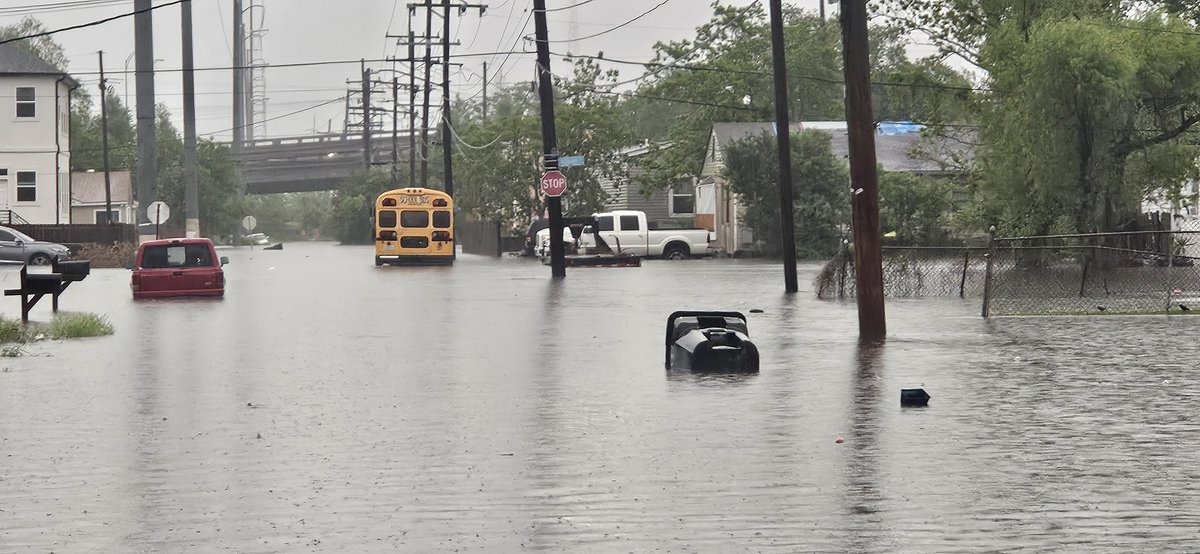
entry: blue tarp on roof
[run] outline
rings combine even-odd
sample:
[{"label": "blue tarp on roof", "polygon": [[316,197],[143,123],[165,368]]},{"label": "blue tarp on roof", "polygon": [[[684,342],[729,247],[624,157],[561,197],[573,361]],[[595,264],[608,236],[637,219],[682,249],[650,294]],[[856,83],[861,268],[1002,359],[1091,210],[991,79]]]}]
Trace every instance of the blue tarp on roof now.
[{"label": "blue tarp on roof", "polygon": [[877,134],[887,136],[916,133],[920,133],[926,126],[909,121],[899,121],[897,122],[880,122],[877,127]]}]

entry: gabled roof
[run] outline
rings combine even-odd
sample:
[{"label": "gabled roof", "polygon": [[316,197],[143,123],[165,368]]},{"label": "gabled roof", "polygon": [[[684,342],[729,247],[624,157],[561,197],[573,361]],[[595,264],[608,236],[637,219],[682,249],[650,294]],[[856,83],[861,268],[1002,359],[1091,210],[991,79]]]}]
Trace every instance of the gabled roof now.
[{"label": "gabled roof", "polygon": [[[71,177],[71,199],[73,204],[97,204],[105,202],[105,191],[104,174],[101,170],[94,172],[72,172]],[[110,183],[111,201],[115,203],[128,203],[132,198],[131,173],[127,171],[110,171]]]},{"label": "gabled roof", "polygon": [[[967,148],[962,142],[934,137],[925,137],[919,132],[920,126],[908,124],[893,124],[881,123],[875,135],[877,162],[887,171],[898,171],[918,173],[945,172],[943,164],[930,157],[913,158],[912,153],[918,146],[944,154],[954,153],[969,156]],[[717,141],[716,147],[722,150],[728,147],[731,143],[765,133],[775,134],[774,122],[754,122],[736,123],[724,122],[714,124],[711,130]],[[830,134],[833,154],[842,159],[848,159],[849,147],[847,126],[845,121],[794,122],[788,126],[793,134],[805,129],[818,129]],[[955,144],[942,144],[950,142]]]},{"label": "gabled roof", "polygon": [[13,43],[0,44],[0,75],[32,75],[65,76],[72,86],[78,83],[65,72],[44,61],[27,50]]}]

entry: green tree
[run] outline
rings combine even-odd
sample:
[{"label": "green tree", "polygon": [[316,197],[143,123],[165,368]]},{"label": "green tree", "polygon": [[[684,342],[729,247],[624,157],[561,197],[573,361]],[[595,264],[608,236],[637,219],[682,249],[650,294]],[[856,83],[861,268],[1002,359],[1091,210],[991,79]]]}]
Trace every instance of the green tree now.
[{"label": "green tree", "polygon": [[382,170],[373,170],[365,172],[361,172],[345,180],[333,196],[331,217],[329,223],[333,237],[345,244],[367,244],[373,242],[373,214],[375,200],[384,192],[393,188],[389,172]]},{"label": "green tree", "polygon": [[[850,208],[848,186],[849,178],[846,165],[832,153],[830,134],[817,130],[808,130],[792,136],[793,217],[797,257],[816,258],[828,257],[836,252],[849,222]],[[775,138],[770,132],[733,143],[725,150],[726,176],[730,186],[746,210],[746,222],[762,245],[764,252],[775,256],[781,252],[781,227],[778,185],[779,177]]]},{"label": "green tree", "polygon": [[[71,109],[71,164],[74,171],[99,170],[103,169],[103,128],[99,110],[91,96],[78,94],[78,90]],[[107,92],[109,160],[109,165],[111,170],[132,170],[136,164],[136,135],[131,113],[118,96],[111,89]]]},{"label": "green tree", "polygon": [[[485,121],[480,119],[478,110],[468,109],[457,125],[459,142],[456,148],[456,197],[462,211],[487,220],[508,223],[521,227],[544,210],[538,192],[542,147],[539,106],[528,87],[512,87],[501,92],[495,103],[494,115]],[[603,70],[591,59],[581,59],[574,62],[572,75],[556,82],[556,122],[558,150],[564,155],[583,155],[587,160],[587,166],[564,170],[570,182],[570,191],[564,198],[564,214],[585,215],[602,209],[607,198],[602,182],[622,180],[627,172],[621,150],[635,144],[634,136],[624,123],[620,96],[608,92],[617,81],[617,72]]]},{"label": "green tree", "polygon": [[[1008,230],[1037,233],[1059,230],[1082,232],[1116,230],[1140,211],[1140,200],[1151,183],[1181,182],[1190,175],[1199,151],[1183,138],[1200,120],[1200,41],[1178,33],[1187,29],[1181,21],[1152,15],[1136,22],[1114,27],[1101,20],[1070,19],[1041,21],[1027,30],[1000,30],[991,35],[981,54],[991,64],[994,87],[1005,92],[991,95],[983,114],[982,147],[979,158],[983,187],[991,192],[990,214]],[[1132,157],[1143,152],[1159,161],[1153,172],[1130,162]],[[1023,204],[1042,208],[1029,211]],[[1173,167],[1173,175],[1162,174]]]},{"label": "green tree", "polygon": [[945,179],[899,172],[879,172],[881,229],[884,233],[895,232],[895,238],[890,244],[903,245],[938,246],[950,244],[951,230],[954,207],[952,195],[953,183]]},{"label": "green tree", "polygon": [[[64,48],[54,40],[52,35],[44,35],[34,38],[22,40],[11,43],[28,51],[52,66],[61,70],[65,69],[69,64]],[[41,21],[31,16],[26,16],[19,22],[12,25],[0,26],[0,40],[8,40],[47,32],[48,30]]]},{"label": "green tree", "polygon": [[320,238],[328,227],[334,194],[328,191],[246,196],[244,207],[246,214],[253,215],[257,221],[256,231],[265,233],[276,239],[285,240],[299,240]]},{"label": "green tree", "polygon": [[[773,66],[769,21],[761,6],[733,7],[716,4],[712,20],[698,28],[695,39],[656,44],[656,61],[667,67],[653,70],[636,93],[639,98],[657,98],[661,106],[688,108],[672,119],[670,129],[665,134],[666,145],[651,152],[644,164],[650,172],[644,178],[653,187],[667,186],[680,176],[698,174],[713,122],[773,121]],[[910,61],[905,52],[907,36],[898,30],[877,25],[871,29],[871,55],[877,119],[958,122],[969,114],[964,99],[968,80],[939,59]],[[837,120],[844,119],[840,27],[836,19],[822,20],[810,12],[791,7],[784,10],[785,55],[788,79],[789,114],[794,121]],[[676,105],[663,99],[677,99]]]}]

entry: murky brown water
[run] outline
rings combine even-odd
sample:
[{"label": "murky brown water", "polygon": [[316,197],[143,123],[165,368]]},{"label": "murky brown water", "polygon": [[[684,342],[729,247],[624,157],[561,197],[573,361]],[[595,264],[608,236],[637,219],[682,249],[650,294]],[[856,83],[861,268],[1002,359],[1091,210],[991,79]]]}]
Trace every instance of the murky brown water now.
[{"label": "murky brown water", "polygon": [[[452,268],[374,268],[367,248],[288,243],[283,251],[227,250],[229,290],[224,300],[131,301],[125,270],[98,270],[63,296],[62,309],[106,314],[116,326],[116,336],[33,345],[25,358],[0,359],[0,552],[158,552],[571,551],[794,552],[1200,550],[1200,383],[1192,344],[1200,319],[1187,317],[980,320],[976,302],[928,300],[889,303],[890,340],[880,349],[859,349],[854,305],[818,302],[808,289],[817,266],[802,267],[802,294],[786,297],[779,265],[736,261],[649,262],[640,268],[574,270],[560,283],[539,264],[464,256]],[[749,328],[764,357],[758,376],[707,378],[665,373],[661,365],[664,318],[674,309],[755,309]],[[934,396],[928,409],[900,409],[899,388],[921,384]],[[8,297],[0,312],[16,317],[18,301]],[[34,319],[49,319],[49,307],[37,307]],[[16,273],[2,273],[4,287],[13,286]]]}]

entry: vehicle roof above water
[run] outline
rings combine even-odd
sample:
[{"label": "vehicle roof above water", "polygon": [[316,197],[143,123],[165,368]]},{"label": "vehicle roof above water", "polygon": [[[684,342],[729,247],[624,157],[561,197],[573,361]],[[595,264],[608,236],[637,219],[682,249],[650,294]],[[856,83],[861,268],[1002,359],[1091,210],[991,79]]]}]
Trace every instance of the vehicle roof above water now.
[{"label": "vehicle roof above water", "polygon": [[199,244],[203,244],[211,246],[213,244],[211,240],[207,238],[173,238],[171,239],[163,239],[147,241],[139,245],[139,249],[143,249],[149,246],[163,246],[176,245]]}]

